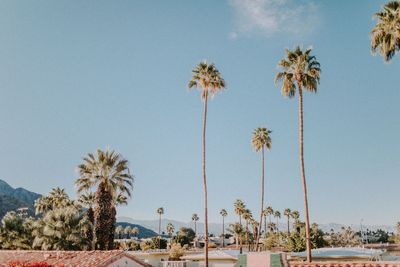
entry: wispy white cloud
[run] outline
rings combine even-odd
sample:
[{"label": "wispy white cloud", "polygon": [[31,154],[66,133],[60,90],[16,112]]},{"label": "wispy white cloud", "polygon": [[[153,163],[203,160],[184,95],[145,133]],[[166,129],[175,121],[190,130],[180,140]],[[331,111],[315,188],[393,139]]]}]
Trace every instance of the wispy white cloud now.
[{"label": "wispy white cloud", "polygon": [[241,35],[262,34],[260,35],[270,36],[280,32],[294,34],[298,34],[302,35],[311,33],[316,27],[319,21],[318,14],[318,6],[311,0],[229,0],[230,4],[233,8],[235,13],[235,30],[229,34],[230,39],[235,39]]}]

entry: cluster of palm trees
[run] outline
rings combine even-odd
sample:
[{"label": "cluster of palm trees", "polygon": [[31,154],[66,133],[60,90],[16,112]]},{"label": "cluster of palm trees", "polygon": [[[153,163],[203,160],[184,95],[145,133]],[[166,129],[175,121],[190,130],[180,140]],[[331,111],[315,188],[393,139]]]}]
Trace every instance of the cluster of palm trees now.
[{"label": "cluster of palm trees", "polygon": [[125,228],[121,225],[118,225],[115,231],[118,237],[118,239],[124,239],[122,238],[129,239],[130,239],[132,234],[135,238],[139,236],[139,228],[137,227],[133,227],[133,228],[129,225],[128,224]]},{"label": "cluster of palm trees", "polygon": [[[299,46],[292,50],[286,49],[286,55],[277,65],[282,69],[277,74],[275,78],[275,82],[281,82],[281,87],[282,95],[291,98],[295,97],[298,93],[299,105],[299,142],[300,174],[302,185],[305,216],[305,221],[307,252],[307,261],[311,262],[310,229],[307,188],[304,159],[304,140],[303,113],[304,91],[316,93],[319,85],[321,69],[316,57],[311,54],[312,50],[308,49],[302,50]],[[192,72],[192,77],[188,84],[189,88],[195,87],[200,89],[204,107],[203,113],[202,152],[203,159],[202,165],[204,200],[205,236],[205,261],[206,267],[208,267],[208,204],[206,170],[206,131],[207,109],[208,99],[213,96],[219,91],[225,88],[226,84],[220,73],[214,64],[203,61],[194,68]],[[396,52],[400,50],[400,1],[396,0],[386,4],[381,11],[374,15],[378,20],[371,33],[371,48],[373,53],[378,51],[384,57],[385,61],[391,60]],[[262,167],[261,202],[260,216],[258,233],[260,233],[263,216],[264,182],[264,152],[265,148],[269,149],[268,144],[270,141],[269,134],[272,132],[266,128],[257,128],[253,134],[253,145],[256,150],[262,152],[263,163]]]}]

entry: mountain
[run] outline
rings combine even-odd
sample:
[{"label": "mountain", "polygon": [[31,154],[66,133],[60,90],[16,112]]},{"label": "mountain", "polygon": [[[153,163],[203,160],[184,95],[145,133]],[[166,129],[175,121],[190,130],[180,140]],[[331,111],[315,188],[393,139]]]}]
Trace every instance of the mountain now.
[{"label": "mountain", "polygon": [[[137,227],[139,230],[138,238],[148,238],[153,237],[158,235],[157,233],[152,230],[149,229],[138,224],[134,224],[126,222],[117,222],[116,225],[116,227],[120,225],[124,228],[127,226],[130,226],[132,230],[135,227]],[[125,234],[122,235],[125,236]]]},{"label": "mountain", "polygon": [[[134,224],[138,224],[150,229],[158,233],[158,220],[139,220],[133,219],[129,217],[118,217],[116,221],[123,222],[128,222]],[[335,231],[339,231],[342,227],[346,227],[350,226],[353,230],[358,231],[360,230],[361,226],[353,224],[349,225],[334,223],[329,223],[325,224],[318,224],[320,229],[326,232],[330,232],[331,228]],[[173,220],[166,219],[162,219],[162,231],[165,231],[165,228],[168,223],[172,223],[177,231],[180,227],[189,227],[194,229],[194,222],[184,222]],[[394,232],[396,227],[389,225],[362,225],[364,231],[368,229],[372,231],[379,229],[389,232]],[[209,232],[215,235],[218,235],[222,233],[222,224],[216,223],[209,223]],[[197,232],[202,233],[204,228],[204,224],[197,222]],[[287,229],[287,223],[279,223],[278,228],[283,231]],[[230,222],[225,222],[225,229],[229,228]]]},{"label": "mountain", "polygon": [[29,207],[28,215],[34,215],[34,201],[42,195],[27,190],[23,188],[17,188],[15,189],[6,182],[0,179],[0,218],[2,218],[8,211],[12,211],[22,207]]}]

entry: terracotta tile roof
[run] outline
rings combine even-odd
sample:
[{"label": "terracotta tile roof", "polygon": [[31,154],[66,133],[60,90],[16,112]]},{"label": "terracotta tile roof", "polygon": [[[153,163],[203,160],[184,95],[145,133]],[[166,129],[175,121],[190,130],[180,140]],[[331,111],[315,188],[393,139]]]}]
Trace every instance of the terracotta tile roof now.
[{"label": "terracotta tile roof", "polygon": [[22,263],[43,262],[57,266],[59,265],[67,267],[105,267],[123,257],[129,258],[140,266],[150,267],[151,266],[137,259],[128,253],[120,250],[106,251],[39,251],[17,250],[0,250],[0,266],[3,267],[8,265],[8,263],[17,261]]},{"label": "terracotta tile roof", "polygon": [[292,267],[400,267],[400,262],[375,261],[366,261],[362,262],[358,261],[347,261],[339,262],[331,261],[329,262],[313,262],[309,263],[305,262],[289,262],[289,266]]}]

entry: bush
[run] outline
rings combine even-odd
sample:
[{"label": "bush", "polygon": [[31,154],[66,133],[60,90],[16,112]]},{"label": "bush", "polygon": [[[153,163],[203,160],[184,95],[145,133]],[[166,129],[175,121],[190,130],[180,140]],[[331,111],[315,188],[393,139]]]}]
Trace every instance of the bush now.
[{"label": "bush", "polygon": [[169,260],[174,261],[179,261],[180,259],[180,257],[184,256],[185,252],[181,245],[179,244],[172,244],[172,246],[170,250],[169,256]]}]

